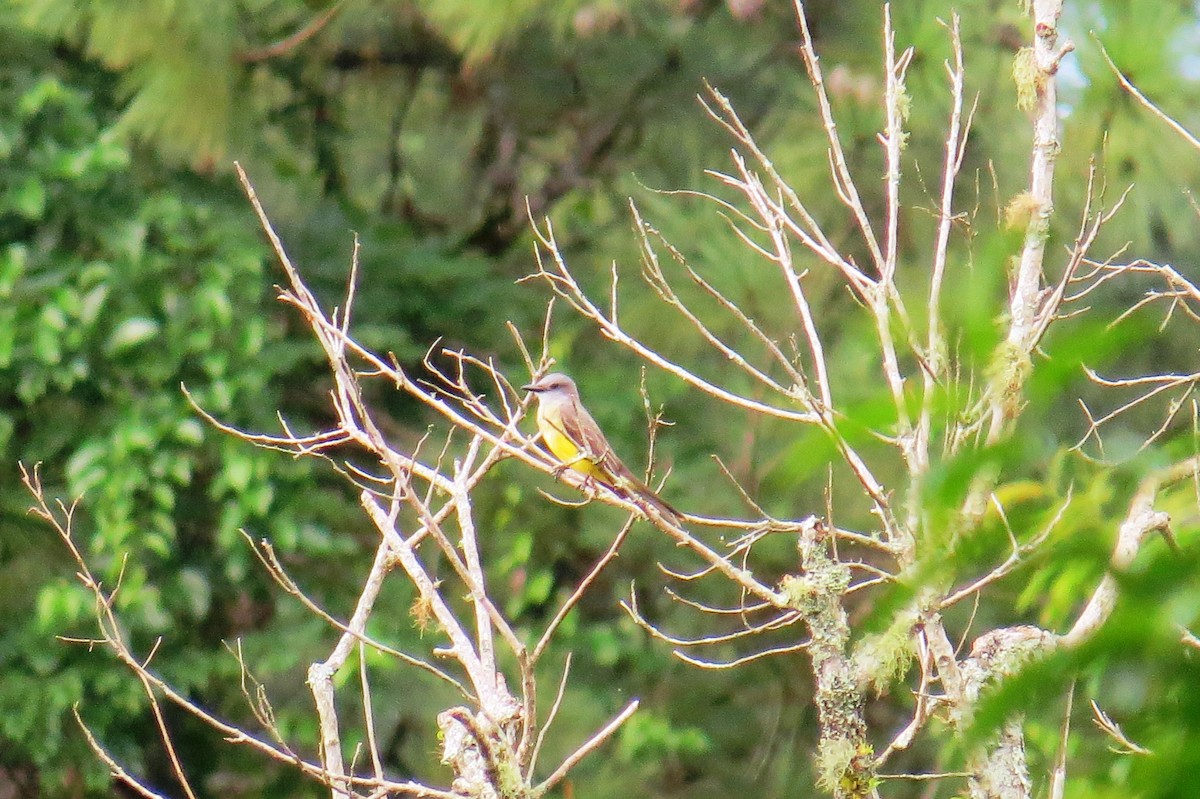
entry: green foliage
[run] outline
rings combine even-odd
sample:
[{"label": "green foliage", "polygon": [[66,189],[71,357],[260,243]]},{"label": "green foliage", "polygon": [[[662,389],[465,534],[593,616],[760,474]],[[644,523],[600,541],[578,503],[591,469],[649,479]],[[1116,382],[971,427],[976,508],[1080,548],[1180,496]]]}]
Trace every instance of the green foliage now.
[{"label": "green foliage", "polygon": [[131,82],[132,96],[117,127],[147,135],[173,155],[190,157],[195,163],[209,163],[225,155],[234,108],[234,72],[231,68],[236,20],[234,3],[184,4],[155,0],[133,3],[77,3],[54,0],[31,0],[19,3],[26,25],[53,35],[62,35],[83,48],[87,55],[114,69],[131,69],[136,76]]},{"label": "green foliage", "polygon": [[[1132,572],[1120,579],[1122,598],[1110,620],[1095,638],[1076,651],[1059,650],[1028,665],[1016,676],[985,694],[968,741],[985,741],[1004,719],[1018,708],[1031,716],[1030,744],[1034,759],[1049,763],[1055,754],[1067,691],[1074,685],[1075,697],[1071,728],[1073,739],[1068,783],[1078,795],[1110,796],[1121,790],[1147,796],[1173,797],[1187,795],[1179,792],[1197,763],[1188,741],[1194,741],[1200,710],[1189,687],[1197,677],[1197,663],[1192,651],[1179,645],[1177,627],[1197,624],[1199,608],[1187,579],[1197,567],[1195,550],[1173,555],[1158,542],[1151,542]],[[1121,754],[1119,745],[1089,721],[1093,714],[1087,700],[1094,699],[1103,712],[1113,717],[1132,741],[1149,750],[1149,755]]]},{"label": "green foliage", "polygon": [[674,758],[693,758],[707,754],[711,749],[711,741],[703,730],[693,727],[677,727],[667,719],[650,712],[636,714],[622,730],[618,744],[618,755],[627,760],[636,760]]},{"label": "green foliage", "polygon": [[[269,302],[274,274],[248,209],[224,176],[234,155],[245,163],[294,257],[329,308],[341,299],[353,230],[362,238],[362,271],[354,335],[366,345],[415,365],[434,342],[488,354],[520,374],[505,321],[536,341],[546,294],[512,280],[531,271],[524,205],[551,218],[574,270],[602,298],[616,260],[622,323],[698,373],[729,378],[728,364],[640,284],[627,194],[690,262],[805,365],[779,269],[743,246],[710,204],[651,189],[720,189],[702,170],[729,170],[728,139],[694,102],[704,76],[726,93],[831,238],[861,265],[870,261],[830,183],[826,141],[797,58],[789,4],[766,4],[756,18],[737,18],[725,3],[548,0],[346,3],[307,40],[271,56],[264,52],[327,12],[329,4],[296,0],[92,2],[20,0],[0,16],[0,441],[6,485],[15,486],[14,461],[41,462],[62,496],[83,496],[76,534],[108,581],[123,574],[117,607],[138,652],[164,637],[155,664],[207,705],[238,717],[240,673],[220,642],[237,638],[266,683],[283,732],[300,747],[317,740],[301,665],[326,654],[332,633],[270,587],[238,531],[270,539],[298,580],[337,616],[345,610],[372,547],[343,494],[310,469],[228,438],[199,418],[178,386],[220,419],[251,430],[276,430],[276,407],[300,430],[322,424],[327,384],[303,330]],[[1192,448],[1186,435],[1124,468],[1101,467],[1066,451],[1086,432],[1075,402],[1082,364],[1128,373],[1195,370],[1196,331],[1161,336],[1145,314],[1108,329],[1105,308],[1127,307],[1144,286],[1096,293],[1096,322],[1065,320],[1031,364],[1004,351],[998,308],[1032,211],[1019,202],[1028,177],[1027,83],[1010,81],[1016,46],[1032,34],[1016,3],[959,2],[967,60],[967,98],[981,97],[965,156],[946,281],[945,350],[989,377],[1022,418],[1013,440],[940,461],[904,501],[919,508],[922,560],[896,587],[860,592],[851,617],[884,713],[889,684],[910,665],[902,610],[928,590],[964,586],[1047,528],[1047,542],[979,604],[946,611],[956,634],[1032,620],[1058,630],[1104,571],[1113,535],[1141,473]],[[805,666],[783,657],[725,676],[681,670],[612,604],[633,589],[646,616],[671,633],[705,635],[691,611],[662,596],[656,562],[690,569],[671,544],[638,530],[561,630],[576,664],[561,724],[579,741],[611,714],[615,692],[645,697],[608,763],[585,763],[577,792],[789,796],[817,780],[834,789],[860,751],[814,750]],[[1110,192],[1138,184],[1100,242],[1183,264],[1194,262],[1197,226],[1186,195],[1200,162],[1123,95],[1085,33],[1094,27],[1120,67],[1167,110],[1195,128],[1195,84],[1185,69],[1197,34],[1195,8],[1150,0],[1069,4],[1064,24],[1078,47],[1063,63],[1064,133],[1048,252],[1075,239],[1088,158],[1099,152]],[[75,584],[59,545],[23,516],[27,500],[14,488],[0,499],[0,770],[33,765],[43,794],[108,793],[108,778],[73,729],[72,704],[132,771],[166,775],[141,691],[111,661],[53,641],[53,634],[91,635],[92,599]],[[1111,757],[1077,701],[1071,767],[1079,796],[1169,795],[1195,771],[1194,663],[1176,644],[1174,624],[1195,625],[1191,556],[1137,565],[1111,630],[1078,656],[1036,664],[981,711],[982,726],[1042,698],[1030,719],[1032,753],[1048,763],[1066,683],[1103,698],[1154,758]],[[691,512],[740,512],[711,454],[771,513],[789,519],[835,507],[839,526],[875,530],[879,523],[827,434],[789,424],[752,422],[652,371],[646,388],[671,421],[656,446],[667,499]],[[517,464],[505,464],[478,495],[490,578],[504,611],[534,630],[611,543],[611,512],[546,506]],[[894,3],[898,45],[917,48],[903,93],[906,175],[898,256],[906,298],[925,290],[945,124],[948,2]],[[848,162],[872,214],[881,210],[879,4],[807,3]],[[904,465],[873,433],[892,429],[895,410],[879,376],[877,336],[825,263],[799,261],[823,331],[842,433],[892,486]],[[549,345],[631,467],[646,450],[635,365],[558,307]],[[441,699],[380,661],[371,663],[379,726],[394,738],[388,769],[437,776],[428,721]],[[197,735],[186,755],[209,791],[292,797],[313,788]],[[756,546],[755,574],[783,584],[801,606],[860,577],[840,569],[796,578],[796,550],[781,535]],[[372,626],[380,639],[416,640],[409,590],[388,587]],[[933,435],[977,412],[982,384],[941,385]],[[420,439],[426,420],[383,386],[371,398],[399,439]],[[740,331],[672,261],[667,275],[722,338]],[[1186,548],[1194,545],[1195,498],[1179,491],[1166,499]],[[1116,430],[1114,450],[1132,452],[1158,419],[1145,409]],[[918,764],[965,758],[965,746],[936,740],[911,754]],[[963,500],[981,482],[993,482],[996,501],[964,519]],[[696,582],[695,600],[726,604],[729,597]],[[922,329],[922,302],[908,302],[914,329]],[[754,397],[755,385],[736,377],[722,381]],[[1032,371],[1024,393],[1007,391]]]},{"label": "green foliage", "polygon": [[[244,526],[272,535],[283,552],[318,541],[296,527],[287,485],[307,472],[304,467],[270,471],[271,457],[221,435],[200,421],[179,387],[185,383],[196,403],[236,425],[270,423],[271,350],[281,333],[267,309],[264,249],[226,188],[197,185],[186,176],[157,171],[114,137],[115,114],[106,105],[109,83],[53,62],[46,53],[38,62],[0,62],[0,187],[0,297],[0,442],[5,453],[4,475],[15,486],[15,463],[45,461],[50,490],[87,499],[75,520],[77,541],[110,587],[120,586],[114,602],[136,651],[147,652],[157,635],[175,633],[156,659],[163,673],[176,675],[185,690],[229,670],[196,651],[260,626],[268,608],[253,606],[264,582],[238,532]],[[4,493],[0,549],[6,616],[0,627],[0,695],[6,698],[0,734],[5,765],[34,764],[48,796],[64,790],[75,769],[91,791],[105,788],[105,769],[89,756],[69,711],[77,703],[95,733],[125,759],[137,763],[147,721],[140,687],[109,661],[54,641],[54,634],[94,637],[93,601],[75,581],[62,545],[22,518],[29,498],[14,490]]]},{"label": "green foliage", "polygon": [[505,0],[493,8],[494,13],[481,13],[480,4],[474,0],[451,0],[444,2],[427,0],[419,6],[445,33],[457,50],[463,54],[467,62],[479,62],[495,55],[498,49],[531,28],[544,28],[551,32],[562,34],[573,19],[578,19],[578,24],[587,24],[588,20],[580,16],[585,13],[596,16],[595,24],[610,24],[622,16],[628,3],[614,1],[593,5],[581,0],[566,2],[549,2],[545,0]]}]

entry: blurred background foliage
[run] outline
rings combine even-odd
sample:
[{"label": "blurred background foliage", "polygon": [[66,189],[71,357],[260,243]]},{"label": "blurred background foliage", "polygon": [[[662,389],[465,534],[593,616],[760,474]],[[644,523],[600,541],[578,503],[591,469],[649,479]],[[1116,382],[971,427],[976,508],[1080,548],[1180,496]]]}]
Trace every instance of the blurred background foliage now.
[{"label": "blurred background foliage", "polygon": [[[707,81],[725,93],[836,244],[864,263],[862,247],[829,185],[824,139],[798,53],[791,4],[753,0],[305,0],[16,0],[0,8],[0,608],[0,797],[109,795],[112,787],[69,717],[73,705],[124,764],[170,793],[173,789],[140,688],[107,656],[54,638],[89,635],[93,610],[56,540],[28,517],[15,463],[41,463],[53,491],[82,499],[76,528],[100,572],[115,582],[127,636],[169,677],[196,701],[247,724],[235,647],[268,688],[282,730],[310,753],[316,738],[303,670],[328,652],[334,633],[271,585],[242,535],[269,539],[296,580],[334,615],[347,616],[375,544],[349,489],[325,468],[236,442],[201,420],[180,388],[229,425],[273,431],[278,410],[299,430],[328,422],[322,361],[302,325],[272,298],[279,276],[230,169],[235,158],[247,168],[296,263],[329,306],[342,297],[354,231],[363,243],[356,337],[415,369],[434,342],[497,358],[516,383],[525,377],[505,322],[536,342],[547,299],[544,287],[514,282],[534,268],[526,212],[549,215],[575,272],[604,297],[612,261],[619,263],[625,324],[699,373],[751,390],[640,282],[627,198],[708,278],[783,342],[795,326],[777,275],[738,242],[711,202],[656,190],[721,190],[703,171],[729,169],[729,140],[695,100]],[[575,796],[806,796],[816,735],[806,661],[788,656],[727,673],[692,670],[637,630],[615,607],[634,579],[644,614],[680,636],[711,631],[708,623],[664,597],[656,561],[687,569],[676,550],[641,528],[565,627],[553,663],[576,651],[572,686],[546,757],[567,752],[632,694],[644,705],[613,747],[584,762],[571,783]],[[920,501],[947,520],[972,475],[998,466],[1012,526],[1032,536],[1071,494],[1073,508],[1030,564],[996,587],[974,613],[974,631],[1025,621],[1062,629],[1102,572],[1116,525],[1142,475],[1193,448],[1187,417],[1157,446],[1113,467],[1068,451],[1086,430],[1076,396],[1104,409],[1122,401],[1085,383],[1081,363],[1115,374],[1195,370],[1196,324],[1150,309],[1111,327],[1108,323],[1147,288],[1127,281],[1091,297],[1092,314],[1065,321],[1046,341],[1024,420],[1009,446],[938,465]],[[1130,77],[1187,126],[1200,127],[1195,4],[1154,0],[1068,1],[1064,27],[1079,47],[1062,68],[1063,135],[1049,263],[1058,268],[1078,226],[1091,158],[1102,168],[1106,204],[1136,186],[1095,250],[1103,256],[1132,241],[1130,253],[1191,268],[1199,246],[1193,199],[1200,159],[1121,93],[1089,31]],[[928,270],[948,101],[943,64],[951,51],[942,20],[961,12],[970,94],[980,97],[956,208],[969,211],[952,244],[949,317],[962,358],[983,370],[998,339],[1007,263],[1020,243],[1001,223],[1002,208],[1027,182],[1030,132],[1009,78],[1013,54],[1032,34],[1016,0],[907,0],[894,8],[899,46],[913,44],[902,267],[919,292]],[[1197,742],[1196,663],[1171,642],[1200,612],[1193,554],[1149,558],[1129,580],[1135,603],[1078,663],[1043,675],[1051,702],[1029,709],[1034,766],[1052,762],[1065,684],[1073,678],[1158,754],[1135,761],[1109,752],[1077,700],[1068,796],[1186,795]],[[711,460],[714,453],[770,513],[795,518],[833,506],[838,524],[869,528],[872,518],[819,435],[732,412],[651,371],[644,382],[670,421],[656,454],[672,471],[664,494],[689,512],[740,512],[737,493]],[[506,462],[478,496],[493,584],[508,614],[535,630],[608,544],[621,518],[608,508],[563,509],[534,492],[549,482]],[[869,209],[881,210],[880,3],[863,0],[806,3],[844,143]],[[902,473],[890,450],[855,431],[888,427],[871,328],[835,277],[815,264],[809,276],[847,425],[886,481]],[[627,460],[636,464],[647,443],[636,362],[558,308],[549,347]],[[432,715],[449,701],[439,688],[381,658],[373,662],[377,721],[390,773],[439,780]],[[209,796],[318,796],[322,791],[173,715],[188,769]],[[1007,555],[1007,532],[996,517],[965,542],[930,528],[922,578],[957,585]],[[419,646],[403,581],[392,580],[373,619],[373,636]],[[390,436],[412,445],[427,431],[424,413],[379,385],[372,396]],[[939,730],[893,764],[897,770],[960,769],[963,751]],[[1160,405],[1126,415],[1110,433],[1108,455],[1132,455],[1163,412]],[[898,684],[869,709],[875,730],[897,730],[911,710],[910,691]],[[762,545],[755,573],[782,575],[794,566],[794,550],[783,540]],[[851,610],[866,629],[885,625],[899,598],[872,595]],[[1189,554],[1196,498],[1185,489],[1167,498]],[[924,786],[891,785],[889,796],[927,796]],[[970,607],[950,614],[952,630],[966,631]],[[716,333],[737,330],[708,307]],[[960,412],[964,398],[948,391],[946,413]]]}]

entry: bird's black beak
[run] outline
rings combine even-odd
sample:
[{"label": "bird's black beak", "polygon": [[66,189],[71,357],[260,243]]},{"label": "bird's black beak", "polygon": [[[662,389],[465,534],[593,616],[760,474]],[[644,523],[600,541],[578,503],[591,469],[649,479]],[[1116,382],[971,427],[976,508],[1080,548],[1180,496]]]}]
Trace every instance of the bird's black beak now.
[{"label": "bird's black beak", "polygon": [[541,386],[536,383],[532,384],[521,386],[522,391],[537,393],[543,390]]}]

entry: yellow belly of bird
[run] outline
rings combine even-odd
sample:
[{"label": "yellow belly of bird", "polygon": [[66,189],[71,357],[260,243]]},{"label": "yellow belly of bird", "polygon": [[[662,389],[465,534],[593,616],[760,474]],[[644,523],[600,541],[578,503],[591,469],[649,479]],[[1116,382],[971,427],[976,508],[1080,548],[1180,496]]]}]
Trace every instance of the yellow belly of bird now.
[{"label": "yellow belly of bird", "polygon": [[595,478],[604,479],[603,473],[592,461],[580,457],[580,450],[570,438],[554,427],[545,427],[542,432],[544,441],[552,453],[565,464],[569,464],[571,468],[588,476]]}]

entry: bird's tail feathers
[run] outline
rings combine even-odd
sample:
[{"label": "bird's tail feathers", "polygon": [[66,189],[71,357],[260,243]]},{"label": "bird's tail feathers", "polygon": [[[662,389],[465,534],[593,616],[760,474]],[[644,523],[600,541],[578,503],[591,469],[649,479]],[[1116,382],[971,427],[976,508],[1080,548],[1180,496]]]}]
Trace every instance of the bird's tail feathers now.
[{"label": "bird's tail feathers", "polygon": [[680,524],[683,520],[683,515],[676,509],[660,497],[648,486],[632,475],[624,475],[619,489],[631,499],[642,499],[654,507],[660,514],[675,524]]}]

